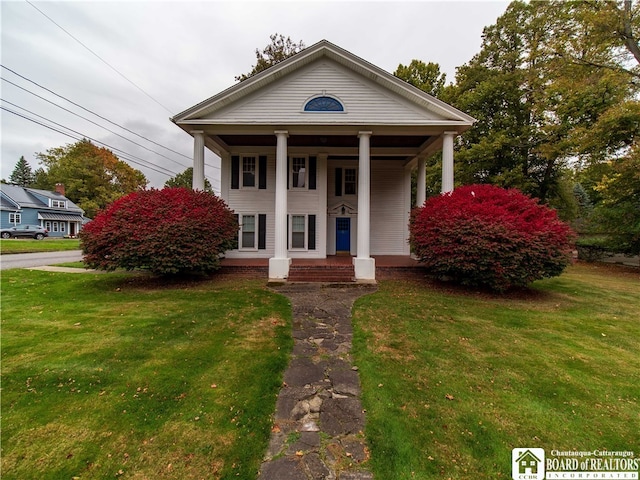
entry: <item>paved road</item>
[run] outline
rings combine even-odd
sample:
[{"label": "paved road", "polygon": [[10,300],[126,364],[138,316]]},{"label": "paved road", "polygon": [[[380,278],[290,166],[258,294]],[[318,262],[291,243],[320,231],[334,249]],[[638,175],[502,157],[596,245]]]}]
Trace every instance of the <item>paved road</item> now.
[{"label": "paved road", "polygon": [[0,255],[0,269],[3,270],[15,268],[23,268],[36,267],[62,263],[79,261],[82,260],[81,250],[74,250],[70,251],[46,252],[37,253],[11,254]]}]

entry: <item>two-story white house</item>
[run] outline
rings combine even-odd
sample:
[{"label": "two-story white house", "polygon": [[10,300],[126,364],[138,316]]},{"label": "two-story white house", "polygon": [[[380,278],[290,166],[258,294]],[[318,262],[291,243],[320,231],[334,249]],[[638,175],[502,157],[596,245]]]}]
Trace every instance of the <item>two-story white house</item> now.
[{"label": "two-story white house", "polygon": [[208,148],[221,157],[221,196],[238,216],[240,227],[237,249],[226,253],[229,258],[268,258],[270,279],[286,279],[292,258],[323,258],[338,254],[352,255],[357,280],[375,280],[375,255],[410,255],[408,226],[411,207],[411,172],[418,169],[418,205],[425,200],[425,160],[439,150],[443,152],[442,191],[453,190],[453,139],[472,125],[473,118],[324,39],[280,63],[176,115],[171,120],[194,138],[194,189],[204,189],[204,149]]}]

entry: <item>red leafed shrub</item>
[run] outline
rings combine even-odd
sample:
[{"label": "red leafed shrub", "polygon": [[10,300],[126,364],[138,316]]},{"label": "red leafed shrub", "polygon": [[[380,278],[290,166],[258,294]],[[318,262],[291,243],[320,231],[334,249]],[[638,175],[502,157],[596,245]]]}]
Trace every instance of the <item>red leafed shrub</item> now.
[{"label": "red leafed shrub", "polygon": [[124,196],[99,213],[80,233],[85,263],[92,268],[111,270],[118,268],[131,269],[147,269],[154,273],[162,275],[190,273],[190,272],[207,273],[219,268],[219,255],[232,247],[238,230],[236,219],[223,200],[210,193],[182,188],[165,188],[161,190],[153,189],[143,190]]},{"label": "red leafed shrub", "polygon": [[428,199],[423,206],[413,210],[410,223],[410,242],[416,255],[432,274],[450,278],[464,285],[485,286],[497,291],[503,291],[514,286],[524,286],[535,280],[559,275],[570,262],[574,236],[570,227],[558,219],[555,211],[514,189],[507,190],[489,185],[472,185],[459,188],[450,193]]}]

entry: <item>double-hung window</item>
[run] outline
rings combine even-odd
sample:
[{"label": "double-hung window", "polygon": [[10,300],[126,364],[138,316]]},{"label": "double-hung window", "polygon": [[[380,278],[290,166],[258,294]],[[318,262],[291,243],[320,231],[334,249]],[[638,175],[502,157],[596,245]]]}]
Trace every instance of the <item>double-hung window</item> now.
[{"label": "double-hung window", "polygon": [[306,215],[291,215],[291,248],[296,249],[302,249],[306,248],[305,242],[306,236]]},{"label": "double-hung window", "polygon": [[256,248],[256,215],[242,215],[241,232],[241,243],[240,248],[245,249],[252,249]]},{"label": "double-hung window", "polygon": [[256,187],[256,156],[248,156],[246,157],[242,157],[242,186],[246,188]]},{"label": "double-hung window", "polygon": [[344,195],[355,195],[356,193],[357,178],[356,173],[356,168],[344,168]]},{"label": "double-hung window", "polygon": [[21,223],[21,214],[19,213],[10,213],[9,216],[9,223],[16,225]]},{"label": "double-hung window", "polygon": [[304,189],[307,188],[307,174],[308,170],[307,165],[307,157],[293,157],[291,160],[291,184],[292,188]]}]

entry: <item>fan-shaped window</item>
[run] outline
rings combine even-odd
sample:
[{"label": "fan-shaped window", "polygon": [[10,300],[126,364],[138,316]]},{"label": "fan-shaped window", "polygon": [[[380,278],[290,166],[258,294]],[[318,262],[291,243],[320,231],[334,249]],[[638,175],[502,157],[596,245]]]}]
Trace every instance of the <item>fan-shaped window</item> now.
[{"label": "fan-shaped window", "polygon": [[344,107],[339,101],[334,98],[326,96],[320,96],[312,99],[307,102],[304,108],[304,112],[340,112],[344,111]]}]

